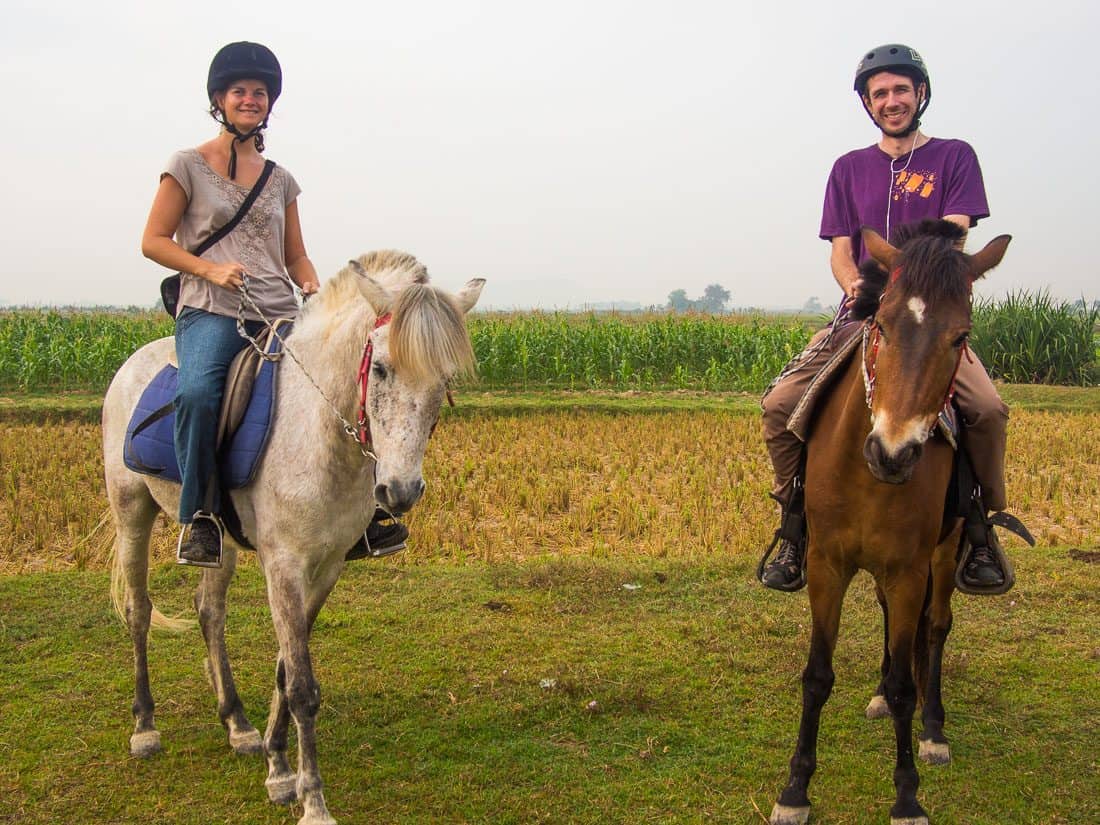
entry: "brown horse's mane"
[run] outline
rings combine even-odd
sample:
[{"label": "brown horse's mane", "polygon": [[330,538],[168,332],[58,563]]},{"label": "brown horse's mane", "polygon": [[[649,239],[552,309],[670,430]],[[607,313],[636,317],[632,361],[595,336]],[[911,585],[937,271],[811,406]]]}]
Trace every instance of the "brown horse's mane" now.
[{"label": "brown horse's mane", "polygon": [[[901,252],[898,260],[899,276],[892,286],[904,295],[918,295],[931,307],[941,300],[958,300],[968,295],[971,287],[966,256],[953,245],[965,236],[963,228],[948,220],[924,220],[900,226],[892,233],[891,244]],[[860,287],[853,302],[851,314],[854,319],[861,320],[874,316],[878,310],[881,298],[889,281],[890,273],[875,260],[869,259],[860,266]]]}]

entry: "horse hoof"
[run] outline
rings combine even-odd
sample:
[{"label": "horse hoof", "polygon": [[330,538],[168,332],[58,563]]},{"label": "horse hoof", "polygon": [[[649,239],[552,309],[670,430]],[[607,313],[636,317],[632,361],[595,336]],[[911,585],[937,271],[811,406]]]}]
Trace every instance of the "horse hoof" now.
[{"label": "horse hoof", "polygon": [[865,710],[866,718],[870,720],[889,718],[891,715],[887,701],[882,695],[875,695],[870,701]]},{"label": "horse hoof", "polygon": [[326,813],[319,816],[312,816],[308,815],[304,816],[299,820],[297,825],[337,825],[336,820]]},{"label": "horse hoof", "polygon": [[132,756],[140,758],[147,758],[161,751],[160,735],[158,731],[152,730],[132,734],[130,741],[130,752]]},{"label": "horse hoof", "polygon": [[950,761],[950,751],[948,743],[939,743],[928,740],[921,740],[919,743],[919,750],[918,757],[927,764],[936,765],[948,764]]},{"label": "horse hoof", "polygon": [[229,734],[229,742],[234,752],[239,755],[253,755],[263,753],[263,745],[262,738],[257,730],[252,729]]},{"label": "horse hoof", "polygon": [[265,785],[269,799],[273,804],[288,805],[298,799],[296,790],[297,778],[293,773],[287,775],[265,779]]},{"label": "horse hoof", "polygon": [[776,803],[773,807],[769,820],[770,825],[803,825],[807,822],[810,811],[810,806],[796,807],[792,807],[786,806]]}]

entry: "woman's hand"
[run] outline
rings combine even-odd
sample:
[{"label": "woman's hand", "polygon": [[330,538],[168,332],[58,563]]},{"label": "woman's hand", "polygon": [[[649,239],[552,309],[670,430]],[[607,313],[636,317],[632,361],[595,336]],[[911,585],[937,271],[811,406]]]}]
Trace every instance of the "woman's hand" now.
[{"label": "woman's hand", "polygon": [[238,290],[244,282],[245,271],[242,265],[236,262],[224,263],[207,262],[207,265],[195,274],[219,286],[232,291]]}]

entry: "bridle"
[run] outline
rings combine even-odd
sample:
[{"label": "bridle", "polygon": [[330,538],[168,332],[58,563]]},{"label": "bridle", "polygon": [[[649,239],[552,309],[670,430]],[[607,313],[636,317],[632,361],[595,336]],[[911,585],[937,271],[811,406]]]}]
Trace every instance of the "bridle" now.
[{"label": "bridle", "polygon": [[373,454],[373,445],[371,437],[369,417],[367,410],[367,402],[369,378],[373,357],[373,342],[374,332],[392,320],[392,313],[388,312],[377,318],[371,331],[367,337],[357,376],[357,385],[360,391],[357,421],[357,440],[363,449]]},{"label": "bridle", "polygon": [[[374,346],[373,339],[376,331],[391,321],[393,314],[388,312],[377,318],[371,331],[367,337],[357,376],[357,385],[359,389],[359,402],[355,434],[356,439],[364,452],[374,455],[367,404],[370,372],[372,367]],[[451,407],[455,406],[450,387],[446,387],[446,396],[448,403]],[[433,433],[439,420],[438,415],[429,432],[429,439]]]},{"label": "bridle", "polygon": [[[876,365],[881,335],[881,328],[874,316],[865,320],[862,333],[861,358],[862,372],[865,390],[865,398],[868,409],[872,409],[873,397],[877,374]],[[950,403],[955,393],[957,376],[964,354],[969,363],[973,363],[973,358],[969,350],[968,343],[965,339],[960,348],[947,390],[941,408],[946,408]],[[887,290],[900,276],[902,270],[900,265],[891,272],[887,286],[880,296],[880,303]],[[870,344],[870,358],[868,358],[868,344]]]},{"label": "bridle", "polygon": [[[367,406],[368,383],[373,357],[373,334],[392,319],[392,313],[387,313],[377,318],[371,331],[367,337],[357,376],[357,385],[360,389],[357,422],[353,425],[343,416],[338,408],[316,382],[279,333],[272,321],[268,319],[251,296],[246,278],[239,289],[241,298],[238,306],[237,332],[247,340],[262,359],[272,361],[280,359],[283,353],[288,354],[324,400],[343,426],[344,433],[356,441],[363,456],[378,462],[378,457],[373,450]],[[246,303],[258,314],[273,336],[281,342],[282,350],[276,355],[268,354],[255,338],[247,333],[245,326],[244,310]],[[452,408],[455,404],[449,386],[446,391],[447,402]],[[430,429],[429,438],[433,434],[438,421],[438,416]]]}]

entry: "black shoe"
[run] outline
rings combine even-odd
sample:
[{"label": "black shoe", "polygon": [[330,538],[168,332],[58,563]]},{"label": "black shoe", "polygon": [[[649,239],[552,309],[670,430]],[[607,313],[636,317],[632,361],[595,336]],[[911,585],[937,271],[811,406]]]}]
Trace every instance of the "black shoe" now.
[{"label": "black shoe", "polygon": [[357,560],[366,557],[377,558],[387,556],[405,549],[409,531],[401,522],[391,519],[384,512],[378,511],[364,535],[346,554],[345,561]]},{"label": "black shoe", "polygon": [[[806,586],[805,565],[805,541],[795,543],[782,537],[777,533],[772,545],[773,548],[778,541],[778,549],[773,559],[762,568],[759,574],[760,581],[768,588],[784,592],[794,592]],[[767,551],[770,555],[771,548]]]},{"label": "black shoe", "polygon": [[955,576],[956,587],[962,592],[974,595],[1000,595],[1011,589],[1015,582],[1015,572],[1011,561],[1001,546],[994,529],[994,524],[1009,530],[1025,539],[1029,544],[1034,545],[1034,538],[1019,520],[1007,513],[997,512],[987,515],[980,498],[976,496],[964,520],[964,532],[961,542]]},{"label": "black shoe", "polygon": [[999,561],[998,555],[992,547],[988,546],[971,547],[969,556],[964,565],[962,575],[963,580],[967,586],[976,590],[993,590],[1001,587],[1005,581],[1005,575]]},{"label": "black shoe", "polygon": [[184,527],[181,531],[181,541],[177,550],[177,563],[181,564],[212,568],[221,567],[222,537],[220,527],[212,516],[196,516],[186,540],[182,542]]}]

